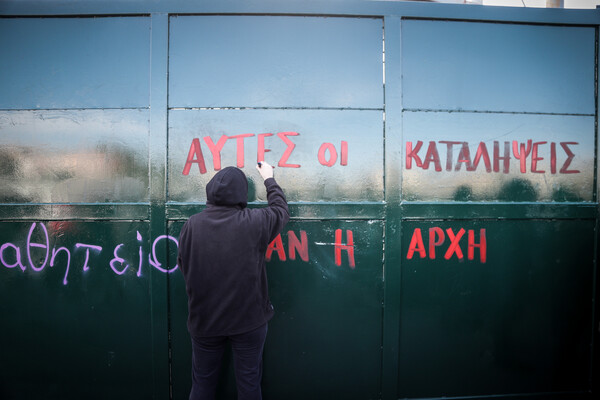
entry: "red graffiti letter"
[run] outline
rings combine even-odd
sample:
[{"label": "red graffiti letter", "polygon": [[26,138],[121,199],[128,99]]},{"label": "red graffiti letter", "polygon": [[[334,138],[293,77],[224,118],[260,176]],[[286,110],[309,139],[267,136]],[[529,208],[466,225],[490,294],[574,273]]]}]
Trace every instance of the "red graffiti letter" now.
[{"label": "red graffiti letter", "polygon": [[214,170],[219,171],[221,168],[221,155],[220,153],[224,145],[228,139],[227,135],[222,135],[219,139],[216,145],[215,145],[210,137],[206,136],[204,140],[212,154],[213,158],[213,162]]},{"label": "red graffiti letter", "polygon": [[442,169],[440,162],[439,155],[437,150],[436,141],[430,141],[428,148],[422,168],[426,170],[429,168],[429,164],[432,162],[434,163],[435,171],[441,171]]},{"label": "red graffiti letter", "polygon": [[486,252],[487,248],[486,243],[486,229],[480,229],[480,240],[479,244],[475,244],[474,234],[474,230],[468,230],[468,260],[474,260],[474,248],[479,248],[480,254],[480,263],[486,263]]},{"label": "red graffiti letter", "polygon": [[548,143],[545,141],[542,142],[534,142],[532,148],[531,168],[531,172],[534,173],[545,173],[545,171],[544,170],[538,171],[537,168],[537,163],[539,160],[543,160],[545,158],[539,157],[538,156],[538,146]]},{"label": "red graffiti letter", "polygon": [[[333,166],[337,160],[337,152],[333,144],[329,143],[323,143],[320,147],[318,153],[318,161],[323,165],[329,167]],[[329,161],[326,160],[325,155],[325,151],[329,151]]]},{"label": "red graffiti letter", "polygon": [[342,244],[342,229],[336,229],[335,234],[335,263],[337,266],[341,266],[341,251],[345,249],[348,253],[349,266],[353,269],[355,268],[354,252],[353,233],[351,230],[346,230],[347,240],[347,244],[345,245]]},{"label": "red graffiti letter", "polygon": [[[445,235],[442,229],[438,227],[434,227],[429,229],[429,255],[430,259],[435,259],[435,247],[441,245],[445,240]],[[438,240],[434,239],[437,233],[438,239]]]},{"label": "red graffiti letter", "polygon": [[439,141],[439,143],[448,145],[447,146],[446,171],[450,171],[452,170],[453,158],[453,146],[461,144],[463,142],[449,141]]},{"label": "red graffiti letter", "polygon": [[308,262],[309,258],[308,253],[308,243],[306,231],[302,230],[300,232],[301,240],[300,242],[294,232],[290,230],[288,233],[288,251],[290,260],[296,260],[296,251],[298,251],[300,257],[303,261]]},{"label": "red graffiti letter", "polygon": [[279,234],[269,245],[267,249],[265,259],[266,257],[266,261],[270,261],[271,259],[271,255],[274,250],[277,252],[278,256],[281,261],[285,261],[286,257],[284,247],[282,241],[281,235]]},{"label": "red graffiti letter", "polygon": [[265,149],[264,138],[266,137],[273,136],[273,134],[271,133],[264,133],[262,134],[258,134],[257,141],[258,141],[257,146],[257,162],[261,162],[264,161],[264,153],[272,151],[269,149]]},{"label": "red graffiti letter", "polygon": [[[199,167],[200,173],[203,174],[207,172],[202,152],[199,140],[198,138],[193,138],[190,148],[185,165],[183,171],[182,175],[188,175],[191,168],[192,163],[197,163]],[[194,160],[194,155],[196,157]]]},{"label": "red graffiti letter", "polygon": [[348,164],[348,145],[347,141],[341,141],[341,156],[340,165],[345,166]]},{"label": "red graffiti letter", "polygon": [[426,258],[426,251],[424,246],[421,232],[421,228],[416,228],[413,233],[413,234],[407,255],[407,259],[412,259],[415,251],[418,252],[421,258]]},{"label": "red graffiti letter", "polygon": [[508,175],[510,164],[510,142],[504,141],[504,156],[500,157],[499,141],[494,141],[494,150],[493,154],[494,160],[494,166],[493,168],[494,172],[499,172],[500,168],[499,169],[500,160],[504,161],[503,162],[503,173]]},{"label": "red graffiti letter", "polygon": [[287,164],[289,157],[295,148],[295,144],[291,140],[286,137],[289,136],[297,136],[300,134],[297,132],[280,132],[276,135],[285,142],[288,146],[278,163],[278,167],[298,168],[301,166],[298,164]]},{"label": "red graffiti letter", "polygon": [[579,173],[581,171],[577,170],[569,170],[567,169],[571,163],[575,155],[574,154],[568,147],[570,145],[578,145],[578,142],[560,142],[561,147],[563,148],[568,157],[564,164],[563,165],[560,170],[560,173],[567,174]]},{"label": "red graffiti letter", "polygon": [[532,144],[532,140],[529,139],[526,145],[522,143],[518,143],[517,141],[513,141],[512,144],[513,150],[513,154],[516,158],[520,160],[520,173],[526,173],[526,160],[529,155],[531,151]]},{"label": "red graffiti letter", "polygon": [[480,143],[477,149],[476,155],[471,167],[467,167],[467,171],[474,171],[476,170],[481,158],[483,157],[484,162],[486,170],[489,174],[492,170],[490,159],[487,148],[484,142],[480,142]]},{"label": "red graffiti letter", "polygon": [[556,174],[556,144],[555,142],[551,142],[551,162],[550,160],[551,168],[551,172],[552,174]]},{"label": "red graffiti letter", "polygon": [[243,168],[244,166],[244,161],[245,157],[244,152],[244,139],[247,137],[251,137],[255,135],[253,134],[239,134],[241,135],[229,136],[229,139],[236,139],[237,143],[237,167],[239,168]]},{"label": "red graffiti letter", "polygon": [[463,260],[463,254],[459,244],[460,240],[465,233],[465,231],[462,227],[456,236],[455,236],[451,228],[447,228],[446,231],[451,242],[451,243],[444,257],[447,260],[451,258],[453,253],[457,253],[456,254],[459,260]]},{"label": "red graffiti letter", "polygon": [[467,142],[462,142],[461,150],[460,150],[455,170],[458,171],[460,170],[462,165],[461,163],[465,163],[466,165],[466,170],[469,171],[473,171],[472,167],[470,155],[470,150]]},{"label": "red graffiti letter", "polygon": [[417,167],[422,167],[422,161],[420,157],[418,156],[418,152],[419,152],[423,143],[422,141],[418,141],[414,150],[412,148],[412,142],[408,141],[406,143],[406,169],[411,169],[412,167],[412,160],[414,157]]}]

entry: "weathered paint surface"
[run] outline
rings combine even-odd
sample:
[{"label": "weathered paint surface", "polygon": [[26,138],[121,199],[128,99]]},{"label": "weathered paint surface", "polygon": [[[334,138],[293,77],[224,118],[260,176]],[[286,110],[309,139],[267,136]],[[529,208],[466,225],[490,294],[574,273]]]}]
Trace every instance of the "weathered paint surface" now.
[{"label": "weathered paint surface", "polygon": [[[304,3],[194,2],[63,2],[51,10],[38,2],[31,9],[7,0],[0,9],[0,301],[2,360],[0,364],[0,398],[188,398],[191,364],[184,282],[176,264],[177,237],[185,219],[205,206],[205,184],[222,167],[235,164],[249,175],[251,208],[264,205],[266,194],[253,164],[263,158],[276,166],[275,174],[289,198],[292,220],[267,251],[270,294],[276,310],[265,349],[264,396],[270,399],[344,398],[370,399],[514,396],[561,399],[592,398],[598,391],[597,227],[597,61],[598,11],[564,13],[556,10],[523,10],[386,2]],[[227,361],[218,390],[225,399],[236,397],[232,365]]]}]

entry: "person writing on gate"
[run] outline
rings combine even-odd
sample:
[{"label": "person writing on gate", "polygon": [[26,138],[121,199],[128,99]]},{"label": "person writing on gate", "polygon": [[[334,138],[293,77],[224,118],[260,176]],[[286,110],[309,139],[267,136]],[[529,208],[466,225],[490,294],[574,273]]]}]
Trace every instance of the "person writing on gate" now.
[{"label": "person writing on gate", "polygon": [[285,195],[273,177],[273,167],[265,162],[258,163],[257,168],[264,181],[267,193],[268,207],[247,209],[248,180],[239,168],[228,167],[218,172],[206,185],[207,205],[203,211],[190,217],[181,230],[179,241],[178,262],[184,277],[188,299],[188,316],[187,327],[192,339],[192,387],[189,400],[204,399],[214,399],[222,358],[226,344],[230,341],[233,352],[234,366],[239,400],[261,399],[262,355],[267,332],[267,324],[275,312],[268,295],[265,255],[268,245],[278,235],[289,220],[289,211]]}]

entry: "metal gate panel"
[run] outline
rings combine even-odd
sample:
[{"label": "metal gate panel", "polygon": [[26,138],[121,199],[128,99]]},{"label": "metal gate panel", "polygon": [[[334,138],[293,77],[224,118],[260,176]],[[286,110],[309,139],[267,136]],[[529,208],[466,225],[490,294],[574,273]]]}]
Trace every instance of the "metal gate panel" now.
[{"label": "metal gate panel", "polygon": [[[190,342],[185,326],[186,301],[182,278],[176,266],[177,235],[184,220],[205,207],[204,185],[220,166],[239,165],[251,178],[250,207],[262,206],[266,197],[253,165],[262,155],[276,167],[276,174],[289,198],[292,221],[269,249],[268,273],[276,311],[265,351],[264,398],[316,398],[389,399],[411,397],[592,399],[598,388],[597,254],[598,238],[597,119],[598,11],[519,9],[385,1],[316,2],[220,1],[5,1],[0,2],[0,309],[3,318],[0,387],[2,398],[188,398]],[[225,398],[234,398],[233,372],[228,364],[218,389]]]},{"label": "metal gate panel", "polygon": [[0,63],[0,85],[4,94],[0,99],[0,109],[136,108],[149,106],[150,19],[146,17],[108,17],[104,18],[16,18],[3,19],[0,25],[0,47],[3,53]]},{"label": "metal gate panel", "polygon": [[217,167],[232,165],[244,168],[253,182],[251,200],[266,201],[265,187],[252,169],[260,157],[276,167],[277,178],[287,182],[286,195],[289,201],[322,203],[343,202],[383,202],[383,132],[382,110],[268,110],[245,109],[241,110],[172,110],[169,114],[169,159],[168,172],[169,202],[206,202],[205,187]]},{"label": "metal gate panel", "polygon": [[[294,220],[286,226],[280,237],[267,253],[270,296],[277,314],[269,323],[269,337],[265,346],[263,387],[266,394],[275,398],[303,398],[339,396],[348,399],[379,398],[381,369],[381,336],[383,289],[383,220],[360,221],[327,220],[323,221]],[[187,300],[184,281],[179,273],[171,275],[170,286],[173,361],[173,398],[184,399],[188,397],[191,383],[191,343],[186,329],[187,313]],[[229,398],[235,396],[235,380],[231,358],[224,360],[225,369],[220,379],[220,394]],[[170,223],[170,235],[177,237],[183,223],[179,221]],[[173,248],[170,260],[175,261],[176,253]],[[350,248],[342,246],[348,246],[349,235],[353,244]],[[336,245],[338,234],[341,239],[340,245]],[[296,241],[305,245],[299,247],[295,246]]]},{"label": "metal gate panel", "polygon": [[149,169],[148,153],[149,149],[149,111],[144,109],[126,110],[28,110],[0,111],[0,141],[3,167],[0,175],[3,179],[3,185],[0,189],[0,200],[4,203],[34,203],[41,204],[64,203],[149,203]]},{"label": "metal gate panel", "polygon": [[382,108],[383,100],[382,67],[382,19],[275,16],[176,16],[170,18],[169,107],[286,107]]},{"label": "metal gate panel", "polygon": [[402,25],[402,42],[403,106],[407,109],[429,109],[436,110],[553,113],[594,115],[595,47],[595,29],[591,27],[554,26],[519,24],[445,21],[403,20]]},{"label": "metal gate panel", "polygon": [[404,156],[402,198],[407,201],[534,202],[592,202],[594,198],[594,172],[589,167],[595,161],[595,116],[578,116],[566,115],[460,112],[418,112],[404,111],[403,116],[404,145],[402,151]]},{"label": "metal gate panel", "polygon": [[149,226],[147,222],[50,220],[52,221],[17,221],[0,223],[1,262],[0,277],[3,287],[0,293],[0,311],[3,320],[0,338],[5,345],[2,352],[0,394],[7,399],[36,398],[146,398],[152,396],[153,368],[153,353],[147,350],[152,347],[151,272],[143,259],[148,256]]},{"label": "metal gate panel", "polygon": [[591,220],[513,220],[497,221],[447,220],[443,221],[407,221],[403,223],[402,250],[402,274],[399,355],[398,398],[441,397],[562,392],[583,393],[589,390],[590,366],[589,349],[592,343],[591,316],[593,312],[593,255],[595,222]]}]

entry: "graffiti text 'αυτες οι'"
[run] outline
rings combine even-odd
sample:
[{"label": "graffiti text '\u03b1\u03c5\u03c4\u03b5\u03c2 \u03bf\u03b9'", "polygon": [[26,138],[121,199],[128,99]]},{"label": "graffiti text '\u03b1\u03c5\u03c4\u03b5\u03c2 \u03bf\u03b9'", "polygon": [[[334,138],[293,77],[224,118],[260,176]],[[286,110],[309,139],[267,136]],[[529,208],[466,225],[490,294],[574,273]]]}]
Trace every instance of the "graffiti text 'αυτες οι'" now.
[{"label": "graffiti text '\u03b1\u03c5\u03c4\u03b5\u03c2 \u03bf\u03b9'", "polygon": [[[226,144],[230,141],[235,141],[236,161],[237,167],[242,168],[245,166],[245,138],[256,137],[257,143],[257,154],[256,159],[258,163],[265,159],[265,153],[272,151],[265,147],[265,138],[275,136],[285,144],[285,149],[281,155],[277,164],[280,168],[301,168],[300,164],[294,163],[290,160],[296,146],[291,137],[301,135],[297,132],[280,132],[276,134],[268,133],[253,134],[251,133],[228,136],[223,134],[215,143],[209,135],[202,138],[212,156],[213,164],[213,168],[216,172],[221,169],[221,154]],[[342,167],[348,165],[348,141],[341,141],[339,152],[334,144],[327,142],[321,144],[317,153],[317,161],[322,165],[328,167],[335,165],[339,157],[339,163]],[[197,164],[200,174],[208,172],[200,138],[193,138],[187,156],[182,173],[184,175],[189,175],[192,168],[193,164]]]}]

